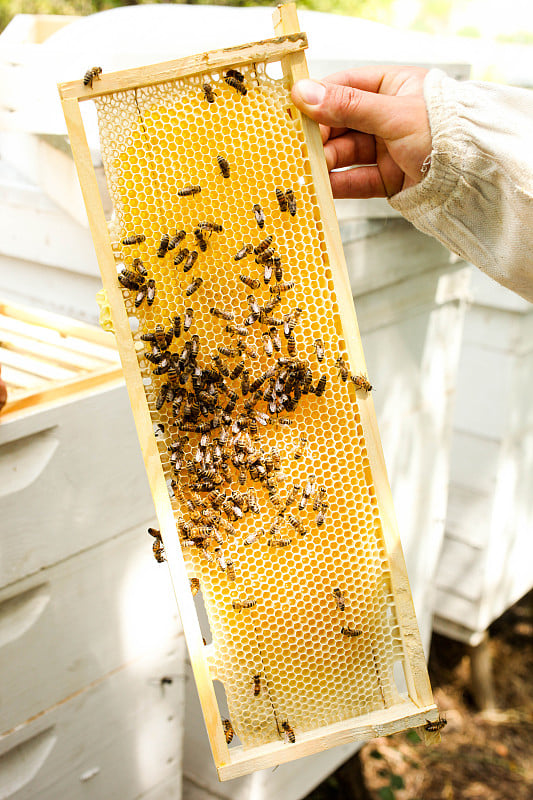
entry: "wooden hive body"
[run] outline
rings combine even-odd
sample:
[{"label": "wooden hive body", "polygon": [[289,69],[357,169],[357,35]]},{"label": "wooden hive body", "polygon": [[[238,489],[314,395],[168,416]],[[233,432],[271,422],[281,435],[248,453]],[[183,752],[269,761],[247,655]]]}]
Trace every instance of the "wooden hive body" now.
[{"label": "wooden hive body", "polygon": [[[112,314],[129,391],[216,765],[222,780],[345,742],[423,724],[435,713],[397,531],[370,393],[340,379],[336,359],[341,354],[355,376],[366,372],[318,131],[290,102],[290,82],[305,75],[305,35],[298,32],[293,6],[278,9],[277,39],[100,78],[90,91],[76,82],[59,88]],[[214,307],[231,311],[238,326],[250,315],[249,295],[262,307],[278,294],[275,276],[267,283],[253,253],[236,262],[234,254],[248,242],[256,246],[269,234],[282,262],[283,281],[293,282],[269,316],[295,315],[296,357],[312,370],[312,388],[326,375],[325,393],[304,392],[295,407],[278,415],[283,391],[278,387],[278,408],[262,397],[247,418],[241,377],[227,377],[216,404],[225,407],[233,389],[238,394],[230,423],[207,431],[209,458],[217,458],[217,446],[230,453],[223,492],[256,490],[260,513],[224,511],[236,534],[213,522],[207,548],[195,545],[186,530],[198,531],[211,507],[204,488],[201,506],[194,508],[199,460],[207,469],[200,431],[188,430],[221,414],[207,405],[198,412],[188,408],[180,471],[169,447],[183,432],[183,405],[194,400],[194,392],[182,398],[178,409],[160,399],[169,374],[154,375],[154,365],[144,355],[152,346],[139,338],[161,324],[167,332],[175,315],[182,319],[181,333],[169,345],[177,360],[197,335],[200,349],[195,363],[201,370],[211,369],[218,346],[234,348],[242,339],[248,348],[238,356],[224,358],[231,373],[242,359],[252,381],[273,367],[273,388],[292,354],[281,326],[281,350],[267,353],[269,324],[252,321],[244,338],[231,333],[209,310]],[[116,214],[112,227],[106,225],[81,123],[78,101],[91,98],[97,107],[104,162]],[[155,301],[134,306],[137,291],[119,288],[116,270],[129,269],[139,257],[156,285]],[[187,274],[174,261],[176,251],[157,254],[163,236],[186,231],[182,246],[199,251],[197,261]],[[226,745],[212,680],[223,682],[234,729],[242,744]],[[203,645],[188,578],[199,578],[213,643]],[[273,446],[279,451],[281,470],[273,470],[268,461],[264,478],[239,462],[239,452],[262,467]],[[204,253],[192,231],[205,220],[222,225],[222,231],[210,233]],[[293,190],[298,208],[295,215],[281,209],[275,187]],[[227,69],[237,69],[244,75],[245,94],[224,80]],[[285,77],[281,82],[268,77],[264,65],[281,59]],[[395,664],[402,666],[408,692],[402,695],[396,684]],[[320,487],[328,504],[324,525],[318,525]],[[296,504],[280,515],[293,486],[299,486]],[[189,307],[194,315],[191,329],[184,333],[182,320]],[[199,184],[201,192],[181,197],[177,189]],[[227,158],[231,174],[224,178],[216,156]],[[314,340],[324,341],[325,358],[317,361]],[[253,290],[239,279],[241,272],[260,282]],[[303,509],[302,492],[311,480],[314,491]],[[144,241],[124,246],[123,238],[142,233]],[[303,456],[295,458],[302,434],[309,440]],[[266,220],[261,228],[252,209],[260,205]],[[192,295],[186,290],[197,276],[204,281]],[[218,444],[221,427],[227,431],[229,444]],[[212,87],[214,102],[208,102],[204,83]],[[245,542],[263,528],[264,532],[252,545]],[[179,382],[171,377],[172,392],[180,394]],[[342,628],[357,630],[357,636],[342,634]],[[262,425],[262,415],[276,424]],[[225,567],[230,558],[236,575]]]}]

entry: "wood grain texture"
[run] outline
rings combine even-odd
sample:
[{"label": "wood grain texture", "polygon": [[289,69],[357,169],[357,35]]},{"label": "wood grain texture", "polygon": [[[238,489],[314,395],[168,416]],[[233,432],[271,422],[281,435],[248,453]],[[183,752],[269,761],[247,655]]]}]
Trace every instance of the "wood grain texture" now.
[{"label": "wood grain texture", "polygon": [[287,35],[282,35],[259,42],[205,53],[146,67],[142,67],[101,76],[100,80],[95,81],[92,88],[84,85],[82,79],[60,84],[58,88],[62,99],[76,98],[81,101],[90,99],[114,92],[154,85],[176,79],[222,68],[231,65],[235,67],[256,62],[268,62],[275,61],[289,54],[301,51],[308,46],[306,34],[298,31]]}]

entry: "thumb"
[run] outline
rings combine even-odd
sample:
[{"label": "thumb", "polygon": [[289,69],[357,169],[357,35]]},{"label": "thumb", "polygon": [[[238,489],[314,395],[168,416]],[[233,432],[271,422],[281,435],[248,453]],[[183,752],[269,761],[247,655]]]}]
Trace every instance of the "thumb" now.
[{"label": "thumb", "polygon": [[398,98],[337,84],[304,79],[294,83],[291,93],[293,101],[300,110],[317,122],[335,128],[348,128],[388,139],[391,133],[390,122],[392,109]]}]

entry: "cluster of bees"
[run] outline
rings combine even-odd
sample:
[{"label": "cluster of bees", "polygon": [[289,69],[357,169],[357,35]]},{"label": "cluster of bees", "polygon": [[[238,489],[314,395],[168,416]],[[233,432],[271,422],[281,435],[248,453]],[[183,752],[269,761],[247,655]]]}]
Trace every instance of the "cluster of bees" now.
[{"label": "cluster of bees", "polygon": [[[186,301],[201,290],[205,278],[195,273],[184,290],[184,310],[170,319],[168,328],[158,323],[153,330],[144,330],[140,337],[148,349],[142,354],[162,381],[155,400],[156,410],[170,409],[173,437],[168,447],[172,477],[169,490],[179,500],[183,515],[176,521],[182,546],[195,549],[208,563],[215,563],[231,584],[238,584],[238,567],[225,550],[227,542],[238,535],[236,526],[247,514],[261,516],[258,490],[264,490],[276,516],[267,527],[258,527],[242,541],[247,548],[263,540],[270,549],[289,548],[295,536],[306,537],[310,528],[301,515],[314,511],[314,524],[320,528],[325,522],[329,505],[325,487],[317,485],[315,474],[292,486],[283,499],[280,493],[281,458],[277,447],[265,448],[259,432],[268,426],[291,426],[302,398],[323,397],[328,381],[327,373],[315,375],[310,360],[299,357],[296,336],[303,309],[296,307],[280,312],[285,296],[296,284],[286,278],[282,257],[276,250],[273,234],[265,235],[266,216],[257,202],[251,209],[259,230],[259,241],[244,243],[233,258],[244,265],[238,281],[248,290],[245,317],[237,321],[234,310],[216,305],[208,310],[221,327],[214,350],[194,332],[195,308]],[[198,269],[213,237],[224,231],[221,223],[201,219],[191,231],[164,232],[156,249],[157,258],[171,260],[178,273]],[[153,306],[158,288],[138,255],[117,276],[122,289],[134,292],[134,307]],[[297,200],[293,189],[277,188],[274,193],[282,215],[297,216]],[[351,379],[357,389],[367,392],[373,389],[364,375],[352,375],[341,354],[336,360],[341,382]],[[244,98],[247,92],[243,75],[235,69],[226,71],[224,81]],[[255,597],[240,595],[232,599],[232,609],[238,613],[258,605]],[[159,530],[149,529],[157,562],[166,560]],[[134,232],[123,237],[122,246],[128,249],[146,241],[145,234]],[[203,188],[192,184],[177,188],[177,196],[193,199]],[[292,457],[302,461],[308,445],[307,435],[302,433]],[[230,176],[231,166],[224,155],[218,154],[216,164],[224,180]],[[319,337],[313,344],[319,369],[325,357],[325,344]],[[339,629],[342,637],[357,638],[363,631],[346,624]],[[208,82],[202,88],[206,103],[215,103],[217,93]],[[288,742],[295,743],[295,735],[287,719],[280,724]],[[340,589],[331,590],[338,609],[345,611],[345,598]],[[270,365],[265,371],[253,370],[262,350]],[[222,721],[227,743],[235,736],[229,720]],[[253,677],[254,697],[261,693],[261,672]],[[201,589],[198,578],[189,580],[193,596]],[[250,333],[259,330],[258,345],[249,344]],[[268,287],[269,298],[264,302],[255,293]],[[86,73],[87,83],[100,76],[93,70]]]}]

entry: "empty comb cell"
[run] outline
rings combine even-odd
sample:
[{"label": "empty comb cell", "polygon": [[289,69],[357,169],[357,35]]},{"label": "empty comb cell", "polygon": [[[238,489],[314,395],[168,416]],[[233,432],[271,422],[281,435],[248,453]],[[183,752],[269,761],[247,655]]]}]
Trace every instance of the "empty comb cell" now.
[{"label": "empty comb cell", "polygon": [[[199,59],[188,59],[151,69],[104,75],[91,96],[97,108],[102,154],[116,217],[111,244],[95,188],[85,177],[86,201],[148,470],[166,556],[178,597],[207,726],[221,780],[291,759],[349,740],[368,737],[422,724],[435,713],[379,445],[371,397],[339,377],[338,356],[358,375],[366,372],[330,195],[323,182],[314,124],[291,112],[292,53],[300,60],[306,37],[281,28],[276,39],[208,55],[216,67],[209,71]],[[156,288],[153,302],[135,306],[135,291],[118,283],[112,248],[120,248],[126,270],[139,257]],[[89,157],[72,128],[81,94],[72,82],[60,88],[77,164]],[[201,235],[204,242],[188,275],[161,244],[184,230],[181,246],[192,250]],[[212,637],[208,660],[203,652],[188,579],[200,586]],[[229,745],[212,690],[213,679],[223,682],[233,730],[241,745]],[[159,325],[175,334],[160,348],[153,342],[149,359],[136,355],[136,344]],[[264,283],[265,264],[254,261],[254,251],[283,264],[283,284]],[[286,75],[279,81],[267,76],[267,62],[281,59]],[[403,671],[408,692],[397,685],[397,664]],[[291,19],[290,7],[281,8],[279,25]],[[124,245],[132,230],[146,238]],[[249,691],[260,675],[260,691]],[[133,333],[128,317],[139,322]]]}]

